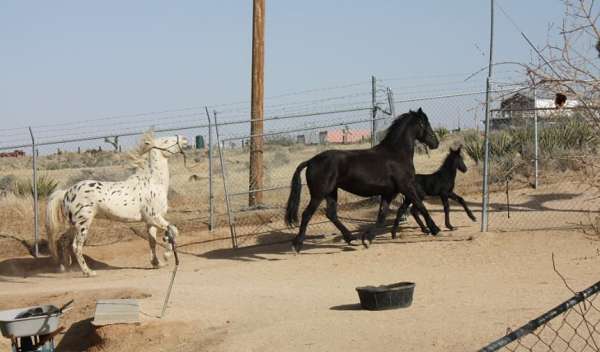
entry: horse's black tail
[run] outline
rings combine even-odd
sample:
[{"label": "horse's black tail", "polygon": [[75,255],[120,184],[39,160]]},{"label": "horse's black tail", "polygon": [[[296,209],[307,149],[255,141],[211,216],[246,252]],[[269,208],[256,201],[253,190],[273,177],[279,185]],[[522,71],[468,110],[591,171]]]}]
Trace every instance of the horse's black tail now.
[{"label": "horse's black tail", "polygon": [[287,202],[285,218],[285,222],[288,227],[291,227],[298,224],[298,214],[299,206],[301,195],[301,171],[308,165],[308,161],[303,161],[305,162],[300,163],[295,171],[295,172],[291,181],[291,188],[289,197]]}]

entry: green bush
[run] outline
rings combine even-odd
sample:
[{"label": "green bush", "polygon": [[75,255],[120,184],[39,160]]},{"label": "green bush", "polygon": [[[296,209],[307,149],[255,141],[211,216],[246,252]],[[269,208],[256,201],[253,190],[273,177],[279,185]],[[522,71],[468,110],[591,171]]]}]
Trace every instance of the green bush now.
[{"label": "green bush", "polygon": [[484,143],[483,139],[479,134],[475,133],[469,133],[464,136],[464,143],[462,148],[469,157],[477,164],[484,159]]},{"label": "green bush", "polygon": [[444,140],[450,133],[450,132],[447,128],[443,127],[439,127],[434,130],[434,131],[440,141]]}]

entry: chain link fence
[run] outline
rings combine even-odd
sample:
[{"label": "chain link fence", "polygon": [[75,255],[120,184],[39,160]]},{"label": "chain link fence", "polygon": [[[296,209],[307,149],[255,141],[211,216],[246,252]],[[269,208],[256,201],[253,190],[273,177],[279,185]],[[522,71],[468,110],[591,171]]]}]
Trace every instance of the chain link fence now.
[{"label": "chain link fence", "polygon": [[[594,176],[594,165],[598,160],[598,149],[600,141],[591,122],[587,119],[582,106],[576,101],[567,100],[564,106],[557,106],[552,92],[527,88],[510,95],[496,96],[491,114],[489,139],[490,147],[490,171],[489,178],[490,192],[489,215],[489,229],[507,231],[579,228],[588,224],[597,216],[600,205],[600,194]],[[473,138],[468,142],[473,153],[481,152],[483,145],[482,139]]]},{"label": "chain link fence", "polygon": [[[0,159],[0,207],[9,221],[1,221],[0,234],[17,234],[21,239],[44,238],[41,215],[36,222],[32,193],[33,159],[31,151],[36,150],[36,185],[40,194],[39,215],[44,211],[43,199],[52,187],[63,187],[83,179],[117,180],[125,178],[131,173],[126,152],[134,146],[141,133],[152,127],[158,135],[183,134],[195,145],[186,152],[186,164],[180,156],[171,161],[172,179],[169,218],[185,232],[200,236],[197,244],[210,247],[239,246],[287,241],[298,230],[285,228],[282,216],[287,199],[292,174],[298,164],[325,150],[369,148],[378,142],[395,116],[420,107],[425,111],[442,142],[439,150],[428,150],[418,144],[415,159],[416,173],[430,173],[438,169],[451,146],[462,144],[469,172],[458,175],[456,190],[477,215],[481,212],[483,137],[480,129],[485,113],[485,92],[474,89],[459,91],[409,94],[393,80],[373,80],[355,84],[283,94],[266,100],[263,160],[264,188],[259,190],[249,190],[249,174],[250,106],[247,102],[118,116],[63,125],[39,126],[31,130],[21,129],[0,130],[0,150],[9,153]],[[597,190],[590,182],[597,139],[574,105],[557,109],[541,98],[545,93],[540,91],[534,100],[532,91],[518,86],[496,88],[492,93],[489,225],[490,230],[528,230],[575,227],[593,220],[600,204]],[[339,198],[340,219],[353,231],[360,231],[375,222],[378,200],[361,198],[341,191]],[[308,235],[339,234],[321,210],[311,222]],[[452,220],[465,233],[478,231],[478,225],[471,222],[457,205],[453,205]],[[443,209],[438,200],[431,198],[426,201],[436,223],[443,223]],[[263,192],[263,202],[256,206],[249,206],[250,192]],[[409,218],[402,231],[418,234],[416,224]],[[303,187],[302,206],[309,200],[307,187]],[[390,210],[389,219],[395,215],[398,199]],[[14,150],[26,152],[27,156],[13,155]],[[99,227],[110,229],[112,225],[107,222]],[[549,106],[535,105],[538,100]]]},{"label": "chain link fence", "polygon": [[561,352],[569,351],[574,352],[600,351],[600,301],[598,301],[598,293],[600,289],[600,282],[597,283],[582,291],[574,294],[571,298],[529,322],[523,326],[513,331],[508,330],[507,335],[482,348],[480,352],[506,351],[517,352],[540,352],[544,351]]}]

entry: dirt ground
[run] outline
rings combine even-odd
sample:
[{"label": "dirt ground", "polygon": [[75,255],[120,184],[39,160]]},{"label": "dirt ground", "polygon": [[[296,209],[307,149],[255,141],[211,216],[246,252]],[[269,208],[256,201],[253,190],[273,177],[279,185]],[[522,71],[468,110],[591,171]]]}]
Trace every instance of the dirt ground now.
[{"label": "dirt ground", "polygon": [[[479,223],[472,223],[457,205],[453,205],[452,222],[459,229],[434,237],[420,234],[412,220],[402,227],[402,238],[390,240],[389,228],[382,232],[371,248],[345,245],[332,224],[317,224],[325,220],[322,214],[314,219],[303,254],[293,255],[289,247],[290,231],[282,231],[281,208],[275,207],[257,212],[241,211],[235,215],[240,246],[280,241],[284,243],[230,250],[229,228],[222,217],[214,234],[207,231],[204,195],[187,199],[190,189],[206,189],[189,181],[189,172],[176,168],[174,206],[167,216],[180,228],[179,247],[182,261],[165,319],[158,319],[174,263],[163,269],[151,269],[148,244],[125,225],[100,219],[94,223],[84,251],[89,265],[99,276],[85,279],[76,267],[70,273],[56,273],[48,257],[33,259],[28,248],[33,230],[30,200],[7,196],[0,204],[0,310],[46,303],[60,305],[74,298],[75,306],[60,319],[66,330],[56,339],[59,351],[416,351],[474,351],[551,308],[572,295],[552,268],[552,252],[560,269],[572,288],[580,291],[599,280],[600,240],[577,229],[600,208],[599,192],[569,178],[567,173],[556,174],[559,180],[543,180],[539,190],[518,187],[517,182],[510,183],[510,219],[505,194],[500,186],[491,196],[490,233],[480,234]],[[393,283],[401,281],[416,282],[413,304],[410,308],[375,312],[361,310],[355,287]],[[136,298],[141,305],[141,324],[108,326],[96,329],[90,324],[98,298]],[[457,188],[480,219],[480,178],[476,171],[461,175]],[[340,207],[340,217],[352,230],[363,230],[376,215],[375,204],[353,210]],[[272,174],[272,184],[289,183],[289,167],[305,156],[289,150],[291,161]],[[441,153],[417,156],[424,171],[437,168],[446,149]],[[428,207],[439,226],[444,225],[440,203],[429,202]],[[274,205],[287,196],[287,190],[270,192]],[[241,160],[231,162],[232,171],[247,169]],[[0,338],[0,350],[8,350],[8,340]],[[60,169],[55,176],[62,180],[65,176]]]},{"label": "dirt ground", "polygon": [[[32,259],[14,239],[2,239],[1,246],[14,248],[13,255],[0,251],[0,309],[43,303],[60,304],[75,298],[75,307],[60,320],[67,330],[57,338],[59,351],[363,351],[473,351],[504,334],[507,327],[515,328],[571,296],[552,268],[551,254],[555,253],[557,265],[573,288],[582,289],[599,280],[597,269],[600,262],[600,243],[578,231],[548,231],[489,233],[480,235],[478,224],[469,222],[465,215],[457,211],[452,217],[459,230],[444,233],[436,239],[418,234],[411,221],[404,229],[402,238],[392,241],[387,234],[382,234],[370,249],[343,245],[338,237],[318,237],[315,230],[309,231],[313,236],[301,255],[291,255],[288,244],[261,246],[237,250],[215,249],[206,252],[193,236],[181,236],[182,261],[166,317],[161,320],[155,317],[160,313],[172,266],[157,270],[150,269],[148,245],[141,238],[127,235],[118,242],[86,247],[88,262],[99,274],[94,278],[83,278],[80,272],[54,273],[47,258]],[[414,281],[416,285],[413,304],[410,308],[375,312],[361,310],[355,288],[362,285],[394,283],[399,281]],[[96,298],[136,298],[140,301],[142,323],[138,325],[115,325],[94,330],[90,324]],[[8,340],[1,339],[0,350],[6,350]]]}]

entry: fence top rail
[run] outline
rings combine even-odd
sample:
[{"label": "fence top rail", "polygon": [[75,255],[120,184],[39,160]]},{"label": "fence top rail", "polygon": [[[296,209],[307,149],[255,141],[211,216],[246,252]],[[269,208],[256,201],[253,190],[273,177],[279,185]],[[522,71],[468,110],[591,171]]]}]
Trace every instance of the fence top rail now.
[{"label": "fence top rail", "polygon": [[[414,98],[401,100],[396,100],[393,104],[407,103],[421,101],[433,100],[465,96],[486,94],[485,90],[482,91],[478,91],[464,92],[449,94],[433,96],[425,97]],[[522,89],[517,90],[513,89],[500,89],[498,90],[490,90],[490,93],[495,93],[516,92]]]},{"label": "fence top rail", "polygon": [[354,120],[345,122],[339,122],[331,124],[315,126],[305,127],[301,128],[282,131],[271,132],[259,134],[254,134],[232,137],[221,139],[221,141],[231,141],[235,140],[246,139],[254,137],[265,137],[285,134],[306,131],[321,129],[326,128],[338,127],[342,125],[350,125],[370,122],[390,119],[391,117],[387,116],[374,119],[371,118],[367,119]]},{"label": "fence top rail", "polygon": [[517,112],[540,111],[554,111],[559,112],[565,110],[582,110],[587,109],[596,110],[600,110],[600,106],[586,106],[588,107],[580,106],[576,106],[574,107],[563,107],[559,108],[553,107],[526,108],[499,108],[489,110],[492,112]]},{"label": "fence top rail", "polygon": [[372,110],[371,106],[367,107],[361,107],[346,109],[338,109],[330,110],[315,112],[302,113],[285,115],[281,115],[269,117],[261,119],[248,119],[231,121],[223,122],[219,123],[218,126],[223,126],[241,124],[247,124],[256,121],[268,121],[290,119],[294,118],[318,116],[332,114],[353,112],[362,111],[367,111]]},{"label": "fence top rail", "polygon": [[[60,144],[67,143],[87,141],[96,140],[102,140],[105,138],[124,137],[140,135],[144,134],[147,131],[134,131],[136,132],[117,133],[94,136],[76,138],[68,139],[60,139],[47,141],[39,143],[18,144],[14,145],[4,146],[0,146],[0,150],[5,150],[25,148],[29,148],[35,146],[42,146]],[[207,124],[200,124],[198,125],[192,125],[179,127],[156,129],[153,130],[153,132],[169,132],[173,131],[193,129],[203,128],[207,128],[210,126]]]}]

